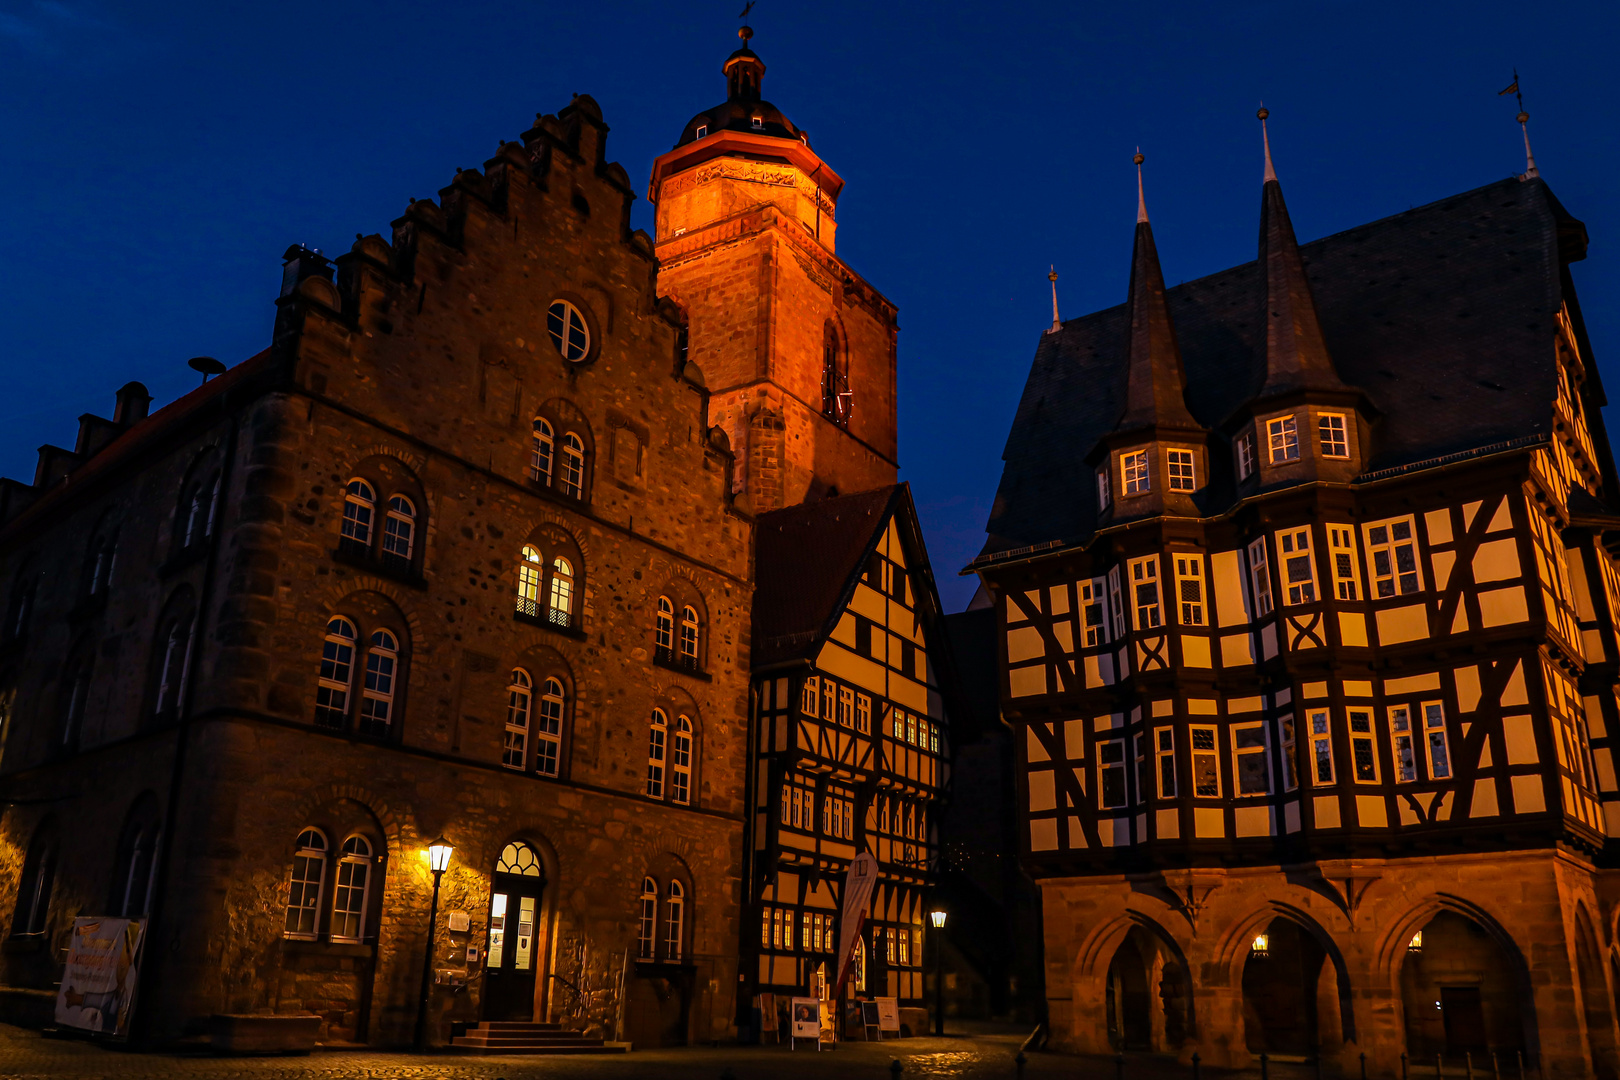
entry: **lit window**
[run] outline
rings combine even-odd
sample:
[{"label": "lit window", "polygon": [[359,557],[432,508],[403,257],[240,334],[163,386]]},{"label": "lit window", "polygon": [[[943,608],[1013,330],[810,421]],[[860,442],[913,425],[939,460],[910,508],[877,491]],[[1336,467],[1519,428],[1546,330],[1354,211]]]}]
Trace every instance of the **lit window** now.
[{"label": "lit window", "polygon": [[386,516],[382,548],[385,559],[408,566],[414,549],[414,533],[416,510],[410,499],[402,495],[390,496],[388,512]]},{"label": "lit window", "polygon": [[1380,598],[1417,593],[1422,589],[1416,558],[1413,518],[1408,517],[1391,521],[1365,526],[1365,536],[1373,593]]},{"label": "lit window", "polygon": [[1105,809],[1122,807],[1127,804],[1124,740],[1111,740],[1098,743],[1098,786],[1100,797],[1100,806]]},{"label": "lit window", "polygon": [[330,727],[341,727],[347,714],[352,677],[356,631],[352,623],[341,617],[334,617],[328,623],[319,672],[316,708],[316,723]]},{"label": "lit window", "polygon": [[319,830],[307,829],[298,835],[292,871],[285,926],[285,932],[288,937],[311,938],[316,936],[318,928],[318,917],[323,889],[327,847],[326,840]]},{"label": "lit window", "polygon": [[1109,571],[1107,577],[1109,589],[1111,620],[1111,636],[1116,639],[1124,634],[1126,626],[1121,584],[1122,568],[1114,565]]},{"label": "lit window", "polygon": [[671,658],[673,654],[674,626],[673,605],[667,597],[661,595],[658,599],[655,627],[655,646],[660,656],[665,659]]},{"label": "lit window", "polygon": [[1270,420],[1267,424],[1269,451],[1269,459],[1271,463],[1294,461],[1299,459],[1298,435],[1296,418],[1291,415]]},{"label": "lit window", "polygon": [[1237,469],[1240,480],[1246,479],[1254,472],[1254,445],[1252,432],[1246,432],[1237,439],[1236,446]]},{"label": "lit window", "polygon": [[1449,759],[1448,737],[1442,704],[1436,702],[1423,704],[1424,720],[1428,743],[1430,774],[1433,779],[1445,779],[1452,775]]},{"label": "lit window", "polygon": [[764,125],[763,118],[759,116],[755,116],[751,118],[751,127],[755,130],[762,130]]},{"label": "lit window", "polygon": [[1134,495],[1150,491],[1147,451],[1143,450],[1121,454],[1120,462],[1125,496]]},{"label": "lit window", "polygon": [[1325,457],[1334,458],[1349,458],[1346,418],[1343,414],[1325,414],[1319,417],[1319,430],[1321,450]]},{"label": "lit window", "polygon": [[650,798],[663,799],[666,761],[668,720],[666,715],[660,708],[653,708],[649,731],[649,754],[645,792]]},{"label": "lit window", "polygon": [[1111,495],[1108,469],[1104,468],[1096,471],[1096,476],[1099,510],[1107,510],[1111,504]]},{"label": "lit window", "polygon": [[1248,550],[1251,582],[1254,605],[1254,617],[1258,619],[1270,613],[1273,608],[1266,543],[1263,537],[1249,543]]},{"label": "lit window", "polygon": [[1334,764],[1329,714],[1328,710],[1312,710],[1308,715],[1314,783],[1318,785],[1332,785],[1335,780]]},{"label": "lit window", "polygon": [[1135,629],[1140,630],[1156,628],[1162,624],[1158,581],[1157,577],[1158,561],[1156,555],[1130,561],[1135,617]]},{"label": "lit window", "polygon": [[1085,648],[1096,647],[1107,643],[1108,635],[1105,620],[1104,595],[1105,578],[1098,578],[1082,581],[1078,584],[1083,625],[1083,642]]},{"label": "lit window", "polygon": [[1191,492],[1196,488],[1195,477],[1194,454],[1189,450],[1172,449],[1167,451],[1168,477],[1168,486],[1170,491]]},{"label": "lit window", "polygon": [[388,734],[392,719],[392,706],[394,701],[398,648],[397,641],[391,633],[385,630],[377,630],[371,637],[366,659],[366,668],[358,728],[363,735],[384,736]]},{"label": "lit window", "polygon": [[1282,760],[1285,790],[1291,791],[1298,787],[1297,763],[1295,759],[1296,745],[1295,719],[1293,715],[1285,715],[1280,721],[1282,736]]},{"label": "lit window", "polygon": [[519,613],[537,618],[539,612],[538,601],[543,571],[543,561],[540,552],[534,546],[526,545],[521,549],[518,573],[516,608]]},{"label": "lit window", "polygon": [[1239,796],[1270,794],[1270,777],[1267,733],[1263,722],[1236,726],[1232,729],[1235,777]]},{"label": "lit window", "polygon": [[686,805],[690,800],[693,736],[691,723],[688,717],[679,714],[676,720],[671,740],[670,767],[671,798],[674,803]]},{"label": "lit window", "polygon": [[1358,588],[1356,579],[1354,533],[1352,527],[1329,525],[1330,557],[1333,569],[1336,596],[1340,600],[1355,601],[1358,597]]},{"label": "lit window", "polygon": [[565,702],[564,686],[557,678],[551,677],[546,680],[537,716],[535,770],[538,774],[552,777],[559,775],[561,732]]},{"label": "lit window", "polygon": [[1356,782],[1377,783],[1378,777],[1376,747],[1372,729],[1372,715],[1369,709],[1353,709],[1348,711],[1352,761]]},{"label": "lit window", "polygon": [[654,959],[656,927],[656,912],[658,895],[656,883],[650,878],[644,878],[641,895],[638,935],[638,959]]},{"label": "lit window", "polygon": [[692,669],[697,668],[699,624],[696,609],[687,604],[682,610],[680,633],[680,653],[683,664]]},{"label": "lit window", "polygon": [[1218,798],[1221,794],[1219,759],[1217,744],[1216,729],[1212,727],[1194,727],[1189,730],[1191,736],[1194,795],[1199,798]]},{"label": "lit window", "polygon": [[1159,796],[1163,798],[1174,798],[1177,792],[1177,783],[1174,729],[1166,727],[1158,729],[1156,733],[1156,750]]},{"label": "lit window", "polygon": [[371,846],[365,838],[356,835],[345,842],[338,863],[330,931],[332,941],[360,942],[363,938],[371,859]]},{"label": "lit window", "polygon": [[1314,561],[1311,555],[1310,529],[1308,527],[1281,532],[1278,538],[1280,554],[1285,581],[1287,601],[1290,605],[1315,602],[1316,596],[1314,573]]},{"label": "lit window", "polygon": [[550,423],[542,417],[536,417],[533,422],[533,431],[530,470],[531,478],[545,484],[549,484],[552,477],[554,450],[554,432]]},{"label": "lit window", "polygon": [[556,349],[565,360],[578,361],[584,359],[589,349],[589,332],[583,315],[575,305],[565,300],[556,300],[549,306],[547,322],[548,331]]},{"label": "lit window", "polygon": [[582,498],[585,453],[582,440],[573,431],[563,435],[559,489],[564,496],[575,498]]},{"label": "lit window", "polygon": [[682,956],[684,897],[684,890],[679,881],[671,880],[666,905],[665,961],[678,962]]},{"label": "lit window", "polygon": [[1202,557],[1195,555],[1178,555],[1174,556],[1177,579],[1177,596],[1180,621],[1185,625],[1200,626],[1205,624],[1203,596]]},{"label": "lit window", "polygon": [[531,678],[525,670],[519,668],[512,671],[508,691],[508,709],[506,719],[503,755],[503,766],[520,770],[526,769],[528,736],[532,701]]},{"label": "lit window", "polygon": [[696,130],[694,134],[694,139],[701,139],[707,136],[708,132],[708,128],[707,125],[700,125]]},{"label": "lit window", "polygon": [[1408,949],[1411,952],[1421,952],[1423,945],[1423,933],[1420,929],[1414,935],[1409,942]]},{"label": "lit window", "polygon": [[347,484],[341,532],[342,539],[367,548],[371,541],[376,500],[373,489],[364,479],[355,478]]},{"label": "lit window", "polygon": [[1255,958],[1260,959],[1264,959],[1268,957],[1269,953],[1269,935],[1262,933],[1256,936],[1251,944],[1251,951]]},{"label": "lit window", "polygon": [[548,599],[548,619],[551,624],[566,628],[572,624],[572,605],[574,594],[574,583],[572,567],[566,559],[558,557],[553,560],[552,575]]}]

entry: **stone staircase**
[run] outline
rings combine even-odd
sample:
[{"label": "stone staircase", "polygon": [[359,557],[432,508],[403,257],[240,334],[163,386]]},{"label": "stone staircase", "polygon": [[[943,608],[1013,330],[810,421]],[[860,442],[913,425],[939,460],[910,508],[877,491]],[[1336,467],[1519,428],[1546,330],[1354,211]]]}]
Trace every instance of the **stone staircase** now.
[{"label": "stone staircase", "polygon": [[521,1022],[491,1022],[485,1021],[452,1039],[450,1049],[471,1054],[596,1054],[629,1052],[630,1044],[623,1042],[609,1042],[599,1037],[589,1037],[555,1023]]}]

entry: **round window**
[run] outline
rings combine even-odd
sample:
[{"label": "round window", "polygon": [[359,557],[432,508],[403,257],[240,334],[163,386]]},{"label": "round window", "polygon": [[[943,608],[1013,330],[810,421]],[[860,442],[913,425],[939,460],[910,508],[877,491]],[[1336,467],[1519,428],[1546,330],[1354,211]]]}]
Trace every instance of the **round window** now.
[{"label": "round window", "polygon": [[548,330],[555,347],[565,360],[580,362],[586,357],[590,345],[589,331],[582,313],[576,306],[565,300],[557,300],[551,304],[548,313]]}]

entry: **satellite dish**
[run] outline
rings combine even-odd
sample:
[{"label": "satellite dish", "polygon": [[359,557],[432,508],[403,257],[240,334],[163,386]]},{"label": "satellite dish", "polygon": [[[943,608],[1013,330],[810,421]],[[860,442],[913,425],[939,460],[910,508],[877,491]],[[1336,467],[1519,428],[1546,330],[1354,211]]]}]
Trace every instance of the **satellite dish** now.
[{"label": "satellite dish", "polygon": [[188,361],[189,367],[202,374],[204,384],[212,376],[223,374],[227,369],[223,363],[213,357],[202,356],[193,358]]}]

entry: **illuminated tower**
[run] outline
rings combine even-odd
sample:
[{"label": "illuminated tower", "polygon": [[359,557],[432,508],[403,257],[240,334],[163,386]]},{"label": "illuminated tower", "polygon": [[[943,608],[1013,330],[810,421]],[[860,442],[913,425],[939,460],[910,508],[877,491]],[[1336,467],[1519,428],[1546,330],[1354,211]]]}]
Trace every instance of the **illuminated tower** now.
[{"label": "illuminated tower", "polygon": [[808,136],[759,94],[765,65],[747,45],[753,31],[741,28],[742,45],[724,63],[729,95],[724,102],[691,118],[674,148],[654,161],[648,197],[654,203],[661,290],[683,306],[689,318],[689,361],[698,366],[711,392],[710,421],[727,432],[738,461],[735,484],[746,504],[759,511],[789,506],[833,492],[847,494],[892,484],[897,476],[896,385],[896,308],[835,255],[836,204],[844,182],[811,148]]}]

